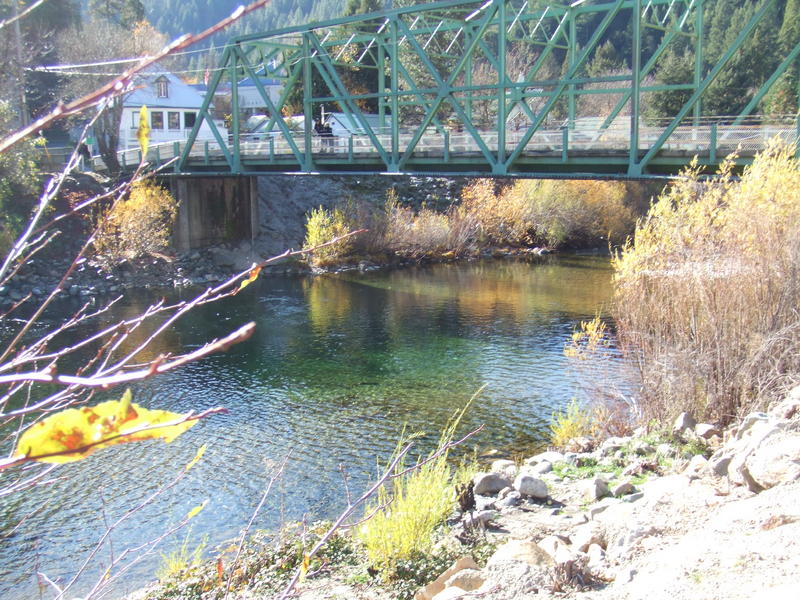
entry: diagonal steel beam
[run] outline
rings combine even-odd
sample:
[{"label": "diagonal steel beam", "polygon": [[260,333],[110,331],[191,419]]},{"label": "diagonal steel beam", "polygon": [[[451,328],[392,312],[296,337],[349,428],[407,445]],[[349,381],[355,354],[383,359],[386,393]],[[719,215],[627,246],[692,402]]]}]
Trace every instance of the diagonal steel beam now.
[{"label": "diagonal steel beam", "polygon": [[604,18],[578,57],[569,68],[565,77],[552,93],[550,98],[506,161],[506,169],[510,168],[513,163],[519,156],[534,134],[538,129],[559,98],[575,76],[578,70],[587,59],[590,53],[594,50],[600,39],[623,5],[626,0],[616,0],[612,8],[606,13]]},{"label": "diagonal steel beam", "polygon": [[464,112],[462,107],[452,96],[452,84],[462,71],[476,47],[481,37],[489,26],[496,11],[496,2],[492,2],[494,10],[489,10],[483,20],[474,32],[473,38],[465,48],[465,52],[446,81],[444,81],[419,44],[402,21],[398,21],[399,26],[405,33],[418,56],[439,86],[439,94],[420,126],[416,131],[399,162],[401,168],[410,158],[426,129],[430,124],[436,112],[448,96],[453,107],[461,118],[464,125],[470,132],[489,163],[494,168],[495,159],[481,137],[472,125],[471,121]]},{"label": "diagonal steel beam", "polygon": [[[348,93],[335,68],[331,62],[328,54],[323,52],[318,38],[313,31],[307,34],[308,38],[312,45],[320,51],[320,55],[314,59],[318,71],[325,81],[327,85],[341,95],[344,99],[346,111],[356,118],[362,128],[367,134],[386,166],[389,167],[391,160],[385,149],[380,142],[361,111],[356,105]],[[321,64],[323,68],[319,68]]]},{"label": "diagonal steel beam", "polygon": [[641,174],[648,164],[661,149],[665,141],[670,137],[681,121],[689,112],[711,84],[725,67],[733,56],[741,47],[750,34],[761,21],[776,0],[765,0],[737,36],[733,43],[726,51],[695,91],[637,165],[631,175]]},{"label": "diagonal steel beam", "polygon": [[[198,117],[187,139],[177,165],[181,171],[185,170],[190,153],[196,141],[199,130],[203,122],[207,122],[215,138],[218,143],[229,166],[229,168],[233,168],[233,159],[227,148],[227,143],[224,142],[210,115],[209,110],[214,95],[219,86],[224,70],[223,68],[215,70],[205,97],[198,113]],[[220,61],[222,65],[226,65],[231,58],[231,46],[229,45],[224,50]]]},{"label": "diagonal steel beam", "polygon": [[[299,164],[303,165],[304,156],[295,142],[291,131],[288,127],[283,119],[277,117],[280,113],[277,109],[250,65],[245,61],[243,65],[248,74],[253,80],[260,95],[271,115],[270,123],[277,124],[284,136]],[[238,110],[238,106],[232,108],[232,110]],[[241,52],[237,47],[234,52]],[[267,130],[272,130],[268,123]]]}]

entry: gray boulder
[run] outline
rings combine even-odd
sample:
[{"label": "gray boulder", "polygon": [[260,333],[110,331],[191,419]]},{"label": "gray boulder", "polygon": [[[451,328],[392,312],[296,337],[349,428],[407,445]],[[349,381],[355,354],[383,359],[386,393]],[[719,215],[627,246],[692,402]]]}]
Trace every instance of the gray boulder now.
[{"label": "gray boulder", "polygon": [[525,474],[520,474],[514,481],[514,488],[523,496],[532,497],[538,499],[546,499],[549,493],[546,483],[540,479],[531,475]]},{"label": "gray boulder", "polygon": [[697,422],[688,412],[683,412],[678,416],[674,422],[673,427],[673,434],[679,435],[683,433],[687,428],[693,430]]},{"label": "gray boulder", "polygon": [[473,477],[474,493],[480,495],[495,495],[503,489],[512,485],[511,478],[501,473],[489,472],[491,473],[478,473]]}]

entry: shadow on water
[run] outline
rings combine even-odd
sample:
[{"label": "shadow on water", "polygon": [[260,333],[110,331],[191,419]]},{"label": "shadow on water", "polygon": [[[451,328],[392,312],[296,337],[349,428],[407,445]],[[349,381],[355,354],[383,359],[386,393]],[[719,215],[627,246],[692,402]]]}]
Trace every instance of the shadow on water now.
[{"label": "shadow on water", "polygon": [[[463,428],[487,426],[477,443],[482,449],[498,448],[509,453],[528,452],[543,445],[550,416],[576,393],[577,379],[563,354],[563,346],[578,321],[603,311],[609,300],[611,275],[607,258],[561,256],[539,262],[491,261],[420,267],[398,271],[316,277],[265,277],[235,298],[196,309],[140,359],[197,346],[252,319],[258,324],[255,336],[230,351],[134,387],[135,400],[143,405],[183,411],[225,406],[231,413],[207,419],[170,445],[154,442],[107,449],[90,459],[58,468],[63,481],[0,501],[0,536],[29,514],[29,518],[4,541],[0,564],[0,597],[11,600],[36,597],[35,573],[38,569],[52,577],[68,577],[104,531],[103,515],[114,519],[173,478],[205,442],[210,449],[182,483],[114,534],[115,552],[152,538],[206,498],[209,506],[195,519],[192,535],[209,534],[209,548],[236,535],[248,519],[266,483],[270,469],[290,454],[289,466],[256,526],[271,529],[290,519],[330,517],[345,504],[339,464],[346,466],[352,490],[359,490],[392,451],[402,428],[427,432],[419,451],[428,451],[446,421],[482,384],[487,387],[468,414]],[[160,559],[156,553],[129,575],[120,591],[134,588],[151,579]],[[140,313],[150,300],[133,294],[107,316],[111,321]],[[595,376],[626,385],[625,374],[614,357]],[[100,562],[107,561],[109,549],[102,550]],[[134,343],[148,335],[143,329]]]}]

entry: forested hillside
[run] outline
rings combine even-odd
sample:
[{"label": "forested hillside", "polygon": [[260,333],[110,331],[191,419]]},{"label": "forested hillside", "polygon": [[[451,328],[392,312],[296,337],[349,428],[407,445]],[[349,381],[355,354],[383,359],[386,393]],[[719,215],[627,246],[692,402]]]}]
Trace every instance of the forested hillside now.
[{"label": "forested hillside", "polygon": [[[158,29],[172,37],[189,32],[198,32],[229,15],[241,4],[243,0],[143,0],[148,20]],[[344,11],[345,3],[341,0],[273,0],[268,6],[242,20],[229,34],[256,32],[339,16]]]}]

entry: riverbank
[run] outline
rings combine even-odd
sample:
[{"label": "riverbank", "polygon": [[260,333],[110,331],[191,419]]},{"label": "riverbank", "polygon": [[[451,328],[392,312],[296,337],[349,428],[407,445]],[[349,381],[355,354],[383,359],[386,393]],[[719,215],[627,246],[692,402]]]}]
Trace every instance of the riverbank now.
[{"label": "riverbank", "polygon": [[[110,270],[91,258],[81,260],[71,275],[66,279],[60,295],[77,299],[96,299],[114,296],[131,289],[174,289],[211,285],[225,281],[231,277],[269,258],[257,245],[246,241],[236,244],[223,244],[181,253],[159,254],[125,262]],[[263,272],[285,275],[314,275],[401,268],[423,264],[477,260],[491,258],[535,258],[552,254],[548,248],[531,248],[495,247],[478,250],[466,256],[449,255],[416,259],[397,257],[381,262],[366,260],[351,261],[319,267],[299,258],[286,259],[265,267]],[[71,264],[71,260],[55,258],[43,260],[30,260],[21,270],[20,276],[0,287],[0,307],[7,308],[29,296],[35,300],[43,300],[56,287]],[[587,253],[602,254],[602,249],[590,249]]]},{"label": "riverbank", "polygon": [[[643,598],[700,598],[709,600],[796,599],[796,577],[800,560],[800,386],[765,413],[754,413],[724,432],[682,414],[669,431],[655,432],[637,431],[633,436],[609,438],[588,452],[544,452],[520,462],[498,459],[472,479],[475,505],[452,516],[428,558],[406,568],[411,577],[388,584],[373,576],[360,548],[346,533],[334,539],[332,552],[322,555],[293,597],[309,600],[340,598],[382,600],[413,597],[417,600],[485,599],[489,600],[579,598],[590,600],[639,600]],[[238,583],[229,598],[255,600],[275,597],[299,563],[303,545],[298,537],[293,543],[282,542],[285,556],[276,555],[273,546],[261,541],[248,548],[249,577],[234,577]],[[130,598],[146,600],[218,598],[225,594],[219,583],[225,580],[229,557],[223,554],[206,566],[189,569]],[[589,451],[585,439],[574,442]],[[412,585],[427,574],[423,586]],[[257,568],[259,551],[263,557],[262,568]]]}]

